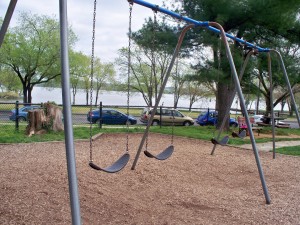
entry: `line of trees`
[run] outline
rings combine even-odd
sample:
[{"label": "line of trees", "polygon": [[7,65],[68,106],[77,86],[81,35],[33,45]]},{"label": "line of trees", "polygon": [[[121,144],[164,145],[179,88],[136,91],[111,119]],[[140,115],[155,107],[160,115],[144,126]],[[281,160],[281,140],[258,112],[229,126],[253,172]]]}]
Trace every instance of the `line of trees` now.
[{"label": "line of trees", "polygon": [[[60,54],[59,22],[53,17],[32,14],[28,13],[21,13],[17,27],[10,28],[5,37],[4,43],[0,49],[0,85],[9,91],[21,92],[24,103],[32,103],[32,90],[36,85],[59,86],[61,79]],[[76,95],[78,88],[83,88],[86,92],[86,104],[89,104],[89,97],[91,82],[90,75],[91,71],[90,64],[90,56],[86,55],[81,52],[77,52],[73,50],[78,37],[74,33],[69,27],[70,71],[70,79],[72,89],[73,105],[76,101]],[[94,80],[93,84],[96,95],[94,104],[98,104],[99,92],[105,83],[111,83],[115,82],[114,78],[116,73],[112,63],[103,63],[96,56],[94,70]]]},{"label": "line of trees", "polygon": [[[265,1],[248,0],[234,1],[229,2],[221,0],[192,0],[188,1],[182,1],[182,5],[177,10],[194,19],[202,21],[215,21],[221,24],[225,31],[259,46],[274,48],[280,51],[284,58],[292,87],[294,93],[299,92],[299,86],[300,78],[299,69],[300,25],[299,14],[300,2],[296,0],[286,1],[279,0]],[[207,58],[203,58],[193,65],[197,72],[193,79],[209,85],[213,85],[217,100],[216,107],[219,111],[220,122],[223,120],[225,111],[230,99],[229,97],[234,90],[234,86],[228,61],[222,44],[219,36],[207,30],[201,31],[194,29],[188,38],[188,48],[190,53],[197,54],[199,50],[193,46],[203,45],[210,49],[212,57]],[[267,69],[267,65],[266,54],[261,54],[252,58],[251,65],[248,67],[241,84],[244,93],[249,96],[261,96],[265,100],[267,107],[267,112],[271,111],[269,76]],[[276,95],[273,103],[273,107],[280,103],[289,102],[289,95],[287,91],[287,86],[283,77],[278,61],[273,56],[273,62],[272,66],[273,74],[273,84]],[[237,70],[238,72],[248,50],[248,48],[234,41],[230,41],[230,46],[234,59]]]}]

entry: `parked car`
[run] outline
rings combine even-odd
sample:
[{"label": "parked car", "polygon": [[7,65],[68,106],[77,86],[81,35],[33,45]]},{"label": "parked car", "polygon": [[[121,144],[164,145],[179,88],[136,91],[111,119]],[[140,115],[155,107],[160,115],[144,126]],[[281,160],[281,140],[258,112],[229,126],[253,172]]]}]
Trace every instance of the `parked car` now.
[{"label": "parked car", "polygon": [[[38,109],[42,108],[38,105],[33,105],[29,106],[25,106],[21,108],[18,109],[19,113],[18,120],[21,121],[27,121],[27,119],[28,111],[36,109]],[[16,119],[16,109],[12,109],[10,114],[9,117],[10,120],[15,121]]]},{"label": "parked car", "polygon": [[[152,125],[160,125],[158,124],[165,125],[173,125],[178,125],[189,126],[194,124],[194,120],[190,117],[186,116],[177,110],[173,109],[163,108],[162,109],[158,108],[152,122]],[[140,118],[140,121],[144,123],[148,123],[149,118],[150,119],[153,108],[144,108],[142,111]]]},{"label": "parked car", "polygon": [[[200,113],[196,120],[196,123],[202,126],[211,125],[216,125],[218,121],[218,112],[216,111],[205,111]],[[239,126],[238,125],[237,121],[233,118],[230,118],[229,121],[229,125],[235,127]]]},{"label": "parked car", "polygon": [[261,122],[263,122],[264,115],[255,115],[250,117],[254,118],[254,123],[258,124],[256,123]]},{"label": "parked car", "polygon": [[[128,123],[128,125],[132,125],[137,123],[137,119],[134,117],[130,115],[128,116],[125,114],[121,112],[114,109],[107,108],[103,108],[102,111],[102,124],[117,125],[123,125]],[[98,109],[96,110],[95,110],[88,112],[87,117],[88,122],[92,121],[92,123],[99,123],[100,121],[100,110]]]},{"label": "parked car", "polygon": [[[272,121],[271,117],[262,115],[261,119],[262,120],[257,122],[262,122],[266,124],[272,125]],[[275,121],[275,125],[284,125],[288,126],[290,124],[287,124],[281,120],[284,120],[284,118],[276,117],[276,116],[274,117]]]}]

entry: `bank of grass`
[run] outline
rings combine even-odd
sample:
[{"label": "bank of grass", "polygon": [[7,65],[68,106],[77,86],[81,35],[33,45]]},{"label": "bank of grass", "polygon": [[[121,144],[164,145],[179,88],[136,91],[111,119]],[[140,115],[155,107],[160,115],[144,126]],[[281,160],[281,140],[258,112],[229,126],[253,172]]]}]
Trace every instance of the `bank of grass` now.
[{"label": "bank of grass", "polygon": [[283,147],[276,149],[276,152],[282,154],[289,155],[300,156],[300,146],[291,146],[287,147]]},{"label": "bank of grass", "polygon": [[[25,133],[25,126],[20,126],[17,131],[11,126],[6,126],[0,129],[0,143],[25,143],[38,142],[61,141],[65,141],[65,136],[64,132],[51,132],[44,134],[37,135],[33,135],[29,138]],[[90,128],[87,126],[79,126],[73,128],[73,132],[74,140],[88,140],[90,137]],[[100,129],[95,126],[92,129],[92,136],[101,133],[122,133],[127,132],[127,130],[126,126],[121,126],[110,128],[106,128]],[[128,131],[129,132],[143,132],[143,128],[138,126],[129,128]]]},{"label": "bank of grass", "polygon": [[[52,132],[45,134],[39,135],[35,135],[28,137],[25,133],[25,126],[20,126],[19,131],[15,131],[12,126],[3,127],[0,131],[0,143],[26,143],[37,142],[60,141],[64,141],[64,132]],[[150,128],[150,132],[166,134],[170,134],[174,133],[175,136],[179,136],[210,141],[213,137],[217,137],[218,133],[213,126],[189,126],[191,127],[176,126],[172,128],[172,126],[162,126],[161,129],[158,125]],[[132,133],[140,132],[140,133],[144,132],[145,126],[136,126],[131,126],[128,130],[126,126],[105,126],[100,130],[96,125],[92,129],[92,135],[95,135],[99,133],[123,133],[127,132]],[[276,129],[276,141],[293,140],[300,140],[300,129]],[[87,126],[79,126],[73,128],[74,140],[83,140],[81,139],[89,140],[90,136],[90,128]],[[238,145],[247,144],[251,143],[250,139],[230,138],[228,145]],[[286,147],[278,150],[279,153],[286,154],[299,155],[300,151],[292,150],[296,147],[290,148]],[[272,141],[272,138],[257,138],[255,142],[260,143]],[[261,133],[270,133],[272,132],[271,128],[264,128]],[[221,137],[227,135],[231,137],[231,132],[234,130],[229,130],[231,131],[221,133]],[[291,134],[299,136],[294,138],[287,138],[283,136],[293,135]]]}]

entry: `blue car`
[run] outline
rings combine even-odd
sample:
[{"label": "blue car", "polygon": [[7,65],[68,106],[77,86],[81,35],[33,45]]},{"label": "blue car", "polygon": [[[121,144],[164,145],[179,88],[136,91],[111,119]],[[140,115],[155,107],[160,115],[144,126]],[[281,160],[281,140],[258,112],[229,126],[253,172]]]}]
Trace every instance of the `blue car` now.
[{"label": "blue car", "polygon": [[[137,119],[134,117],[129,115],[128,117],[126,114],[125,114],[114,109],[104,108],[102,110],[102,124],[117,125],[128,125],[133,125],[137,123]],[[98,109],[99,110],[94,110],[89,112],[87,115],[87,120],[90,122],[95,123],[99,123],[100,121],[100,110]]]},{"label": "blue car", "polygon": [[[29,110],[39,109],[42,108],[38,105],[32,105],[30,106],[25,106],[21,108],[19,108],[19,113],[18,120],[21,121],[27,121],[27,115]],[[16,111],[17,110],[13,109],[10,114],[9,119],[13,121],[16,121]]]},{"label": "blue car", "polygon": [[[201,112],[197,118],[196,121],[196,123],[202,126],[211,125],[216,125],[218,121],[218,112],[216,111],[207,111],[205,112]],[[235,127],[239,126],[235,119],[231,118],[229,120],[229,125]]]}]

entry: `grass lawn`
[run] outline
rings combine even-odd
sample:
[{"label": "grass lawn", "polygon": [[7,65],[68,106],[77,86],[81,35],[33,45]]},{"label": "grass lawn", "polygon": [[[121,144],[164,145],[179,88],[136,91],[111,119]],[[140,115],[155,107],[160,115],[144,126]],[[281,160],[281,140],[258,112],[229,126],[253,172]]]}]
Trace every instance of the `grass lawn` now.
[{"label": "grass lawn", "polygon": [[[36,142],[59,141],[64,141],[65,136],[63,132],[51,132],[46,134],[40,135],[33,135],[32,137],[28,137],[25,133],[25,125],[21,125],[18,131],[15,130],[13,126],[3,126],[0,132],[0,143],[25,143]],[[172,128],[175,136],[179,136],[205,140],[209,141],[212,138],[218,136],[218,131],[212,126],[192,126],[188,127],[180,126],[176,126],[173,128],[170,126],[162,126],[161,129],[158,125],[150,128],[150,132],[166,134],[172,134]],[[300,129],[276,129],[275,141],[294,140],[300,140]],[[105,126],[101,129],[94,125],[92,129],[92,135],[100,133],[121,133],[127,132],[127,126]],[[74,140],[83,139],[89,139],[90,135],[90,128],[87,126],[74,126],[73,131],[74,136]],[[287,147],[285,148],[280,148],[276,151],[283,154],[300,155],[300,150],[295,150],[295,147]],[[230,138],[228,145],[237,145],[248,144],[252,142],[248,139]],[[129,127],[128,132],[132,133],[139,132],[144,132],[145,126],[134,125]],[[258,138],[256,140],[257,143],[260,143],[272,141],[271,135],[270,137]],[[271,128],[266,128],[260,133],[263,134],[271,134]],[[220,137],[223,137],[226,135],[231,136],[232,130],[227,132],[223,132]],[[293,138],[286,137],[289,135],[294,135]]]},{"label": "grass lawn", "polygon": [[300,156],[300,146],[291,146],[287,147],[284,147],[276,149],[276,152],[282,154],[289,155]]}]

